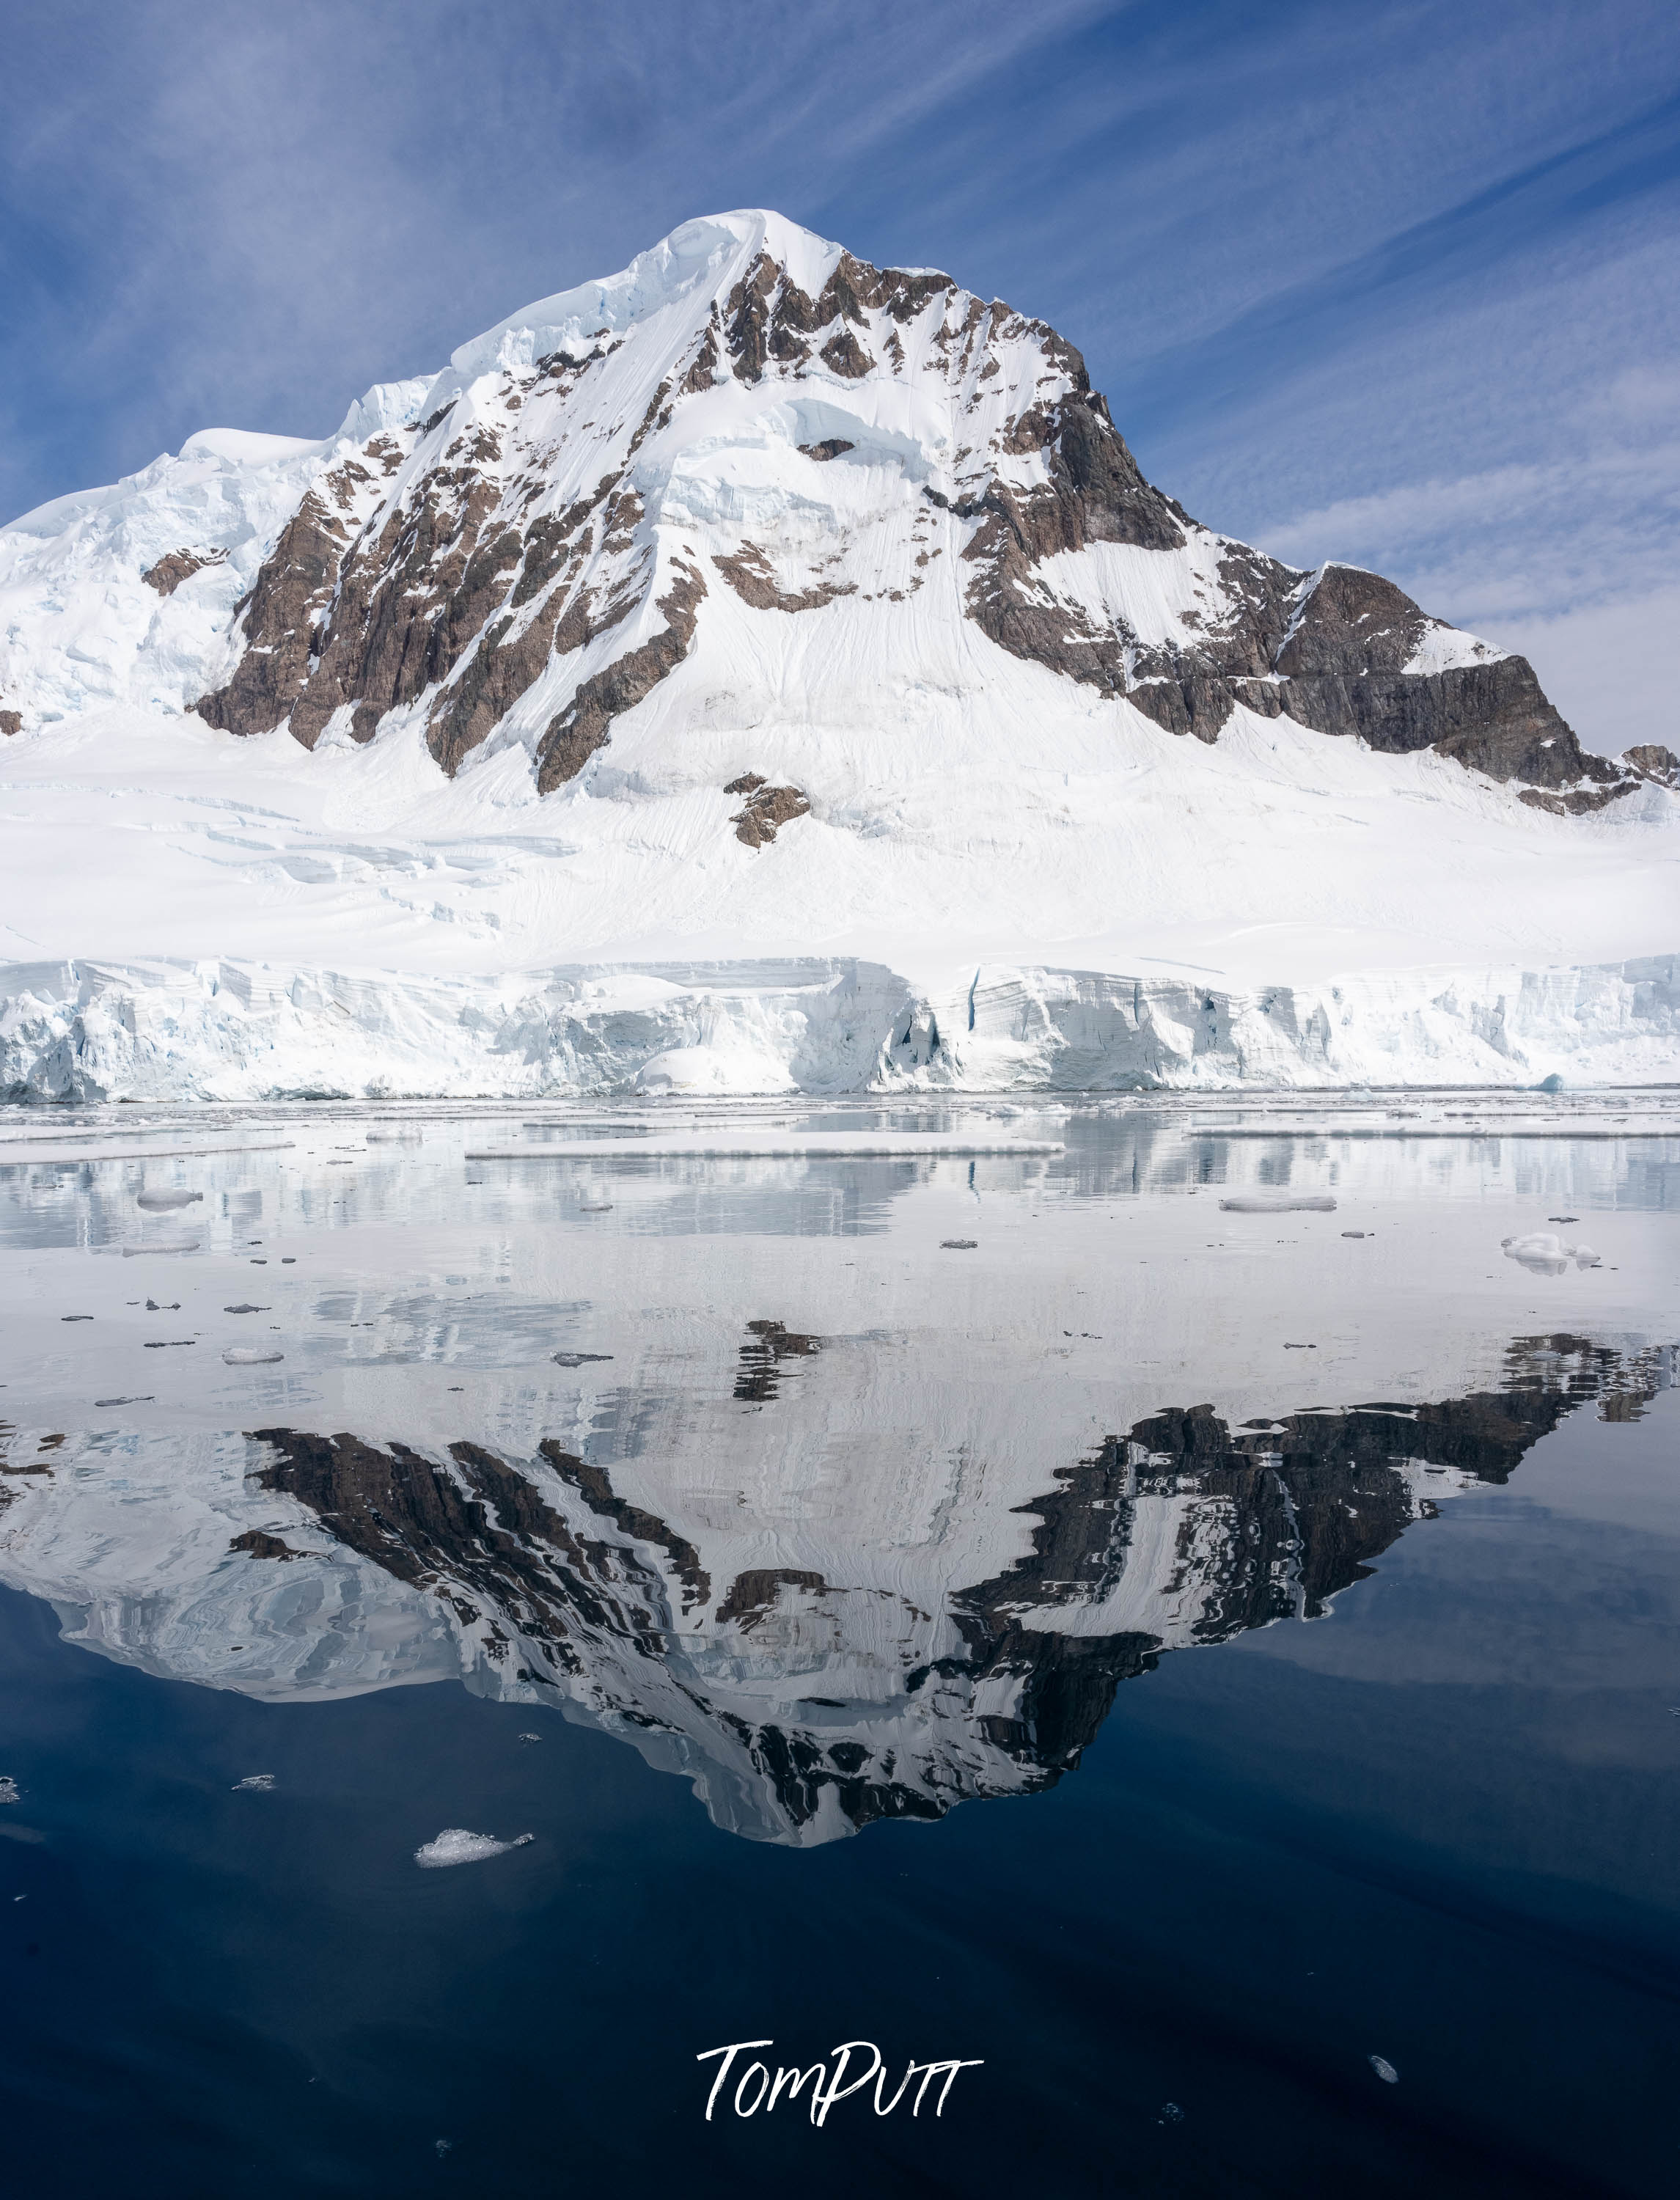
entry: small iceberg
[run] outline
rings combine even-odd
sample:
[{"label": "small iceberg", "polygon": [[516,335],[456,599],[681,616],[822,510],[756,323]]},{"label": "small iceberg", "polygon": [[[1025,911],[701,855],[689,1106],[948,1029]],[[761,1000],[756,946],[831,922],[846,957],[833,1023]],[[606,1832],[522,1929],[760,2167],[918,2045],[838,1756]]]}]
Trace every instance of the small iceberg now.
[{"label": "small iceberg", "polygon": [[436,1869],[486,1860],[533,1841],[534,1836],[528,1833],[506,1841],[461,1828],[447,1828],[413,1852],[416,1863],[423,1868]]},{"label": "small iceberg", "polygon": [[1513,1260],[1536,1274],[1565,1274],[1572,1261],[1581,1270],[1601,1266],[1601,1257],[1590,1246],[1563,1241],[1555,1232],[1540,1232],[1501,1240],[1501,1248],[1507,1257]]},{"label": "small iceberg", "polygon": [[1220,1200],[1221,1212],[1266,1214],[1302,1211],[1330,1213],[1337,1209],[1336,1197],[1326,1194],[1297,1194],[1286,1191],[1247,1193]]},{"label": "small iceberg", "polygon": [[284,1356],[282,1351],[274,1349],[231,1347],[225,1349],[222,1356],[224,1363],[231,1366],[249,1366],[273,1364],[282,1361]]},{"label": "small iceberg", "polygon": [[179,1190],[143,1191],[138,1197],[137,1203],[143,1211],[155,1212],[176,1210],[202,1201],[204,1195],[199,1191]]}]

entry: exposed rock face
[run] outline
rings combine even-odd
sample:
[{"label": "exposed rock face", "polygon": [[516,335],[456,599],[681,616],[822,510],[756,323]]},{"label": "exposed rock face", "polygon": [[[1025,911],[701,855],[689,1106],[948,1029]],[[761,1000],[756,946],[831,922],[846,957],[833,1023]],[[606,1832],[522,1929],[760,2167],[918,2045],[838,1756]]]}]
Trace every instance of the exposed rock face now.
[{"label": "exposed rock face", "polygon": [[1642,744],[1631,747],[1624,752],[1622,760],[1624,764],[1645,778],[1660,785],[1673,786],[1680,783],[1680,758],[1664,744]]},{"label": "exposed rock face", "polygon": [[741,600],[756,609],[793,612],[817,609],[840,597],[857,593],[856,582],[817,582],[797,592],[781,588],[770,559],[761,547],[748,541],[734,555],[714,555],[711,562]]},{"label": "exposed rock face", "polygon": [[[676,309],[590,329],[528,364],[506,347],[422,421],[339,450],[301,498],[237,612],[243,652],[227,682],[196,706],[212,724],[243,734],[284,725],[307,748],[330,727],[365,742],[391,712],[410,713],[447,773],[506,727],[530,748],[541,792],[565,786],[691,653],[711,569],[752,612],[775,617],[909,601],[948,553],[962,581],[952,617],[1014,656],[1132,705],[1166,730],[1215,742],[1238,707],[1396,754],[1430,749],[1565,813],[1599,807],[1644,780],[1672,784],[1673,764],[1590,758],[1542,693],[1529,665],[1431,619],[1392,582],[1343,565],[1306,574],[1204,529],[1144,477],[1074,348],[1049,327],[928,271],[881,270],[811,240],[726,250]],[[722,398],[763,390],[804,459],[890,481],[853,528],[850,490],[830,505],[673,489],[686,453],[717,432]],[[864,383],[914,389],[919,420],[942,418],[949,435],[882,431]],[[790,788],[754,799],[736,824],[752,845],[770,838]],[[222,552],[180,549],[145,576],[162,594]]]},{"label": "exposed rock face", "polygon": [[1139,646],[1119,624],[1105,634],[1078,607],[1031,600],[1005,576],[975,611],[1003,647],[1126,698],[1168,730],[1214,742],[1239,703],[1265,717],[1286,715],[1315,732],[1359,737],[1374,750],[1401,754],[1429,748],[1497,780],[1571,793],[1547,797],[1541,806],[1578,811],[1601,806],[1634,784],[1630,774],[1583,752],[1572,731],[1544,696],[1527,660],[1475,646],[1477,660],[1435,670],[1409,669],[1442,627],[1392,583],[1356,568],[1332,565],[1309,577],[1247,550],[1220,560],[1226,615],[1175,647]]},{"label": "exposed rock face", "polygon": [[551,722],[537,753],[539,790],[545,794],[577,775],[588,758],[608,740],[613,720],[641,702],[685,656],[694,637],[699,604],[706,593],[705,579],[693,566],[679,565],[670,591],[658,603],[666,622],[664,630],[580,686],[571,704]]},{"label": "exposed rock face", "polygon": [[142,578],[162,597],[172,595],[184,581],[200,570],[224,562],[226,553],[220,550],[201,552],[184,548],[167,554],[147,570]]},{"label": "exposed rock face", "polygon": [[749,846],[760,847],[774,841],[778,828],[810,811],[810,803],[801,789],[789,786],[772,787],[757,775],[746,774],[727,784],[725,793],[746,796],[745,808],[732,818],[738,839]]},{"label": "exposed rock face", "polygon": [[23,721],[21,713],[15,710],[0,708],[0,735],[9,737],[20,734],[22,729]]},{"label": "exposed rock face", "polygon": [[246,650],[227,686],[195,706],[208,723],[231,733],[249,735],[272,729],[291,718],[310,676],[317,641],[327,621],[351,531],[318,493],[307,494],[241,606]]}]

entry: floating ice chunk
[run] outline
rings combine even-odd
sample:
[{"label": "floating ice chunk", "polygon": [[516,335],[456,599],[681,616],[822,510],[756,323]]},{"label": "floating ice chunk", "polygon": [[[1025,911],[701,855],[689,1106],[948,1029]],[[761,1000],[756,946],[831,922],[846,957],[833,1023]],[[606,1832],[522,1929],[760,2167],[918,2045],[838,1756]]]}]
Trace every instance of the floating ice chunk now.
[{"label": "floating ice chunk", "polygon": [[266,1365],[283,1361],[284,1355],[280,1350],[263,1348],[227,1347],[221,1355],[225,1364],[234,1366]]},{"label": "floating ice chunk", "polygon": [[202,1201],[204,1196],[201,1191],[179,1190],[143,1191],[138,1196],[137,1203],[142,1209],[150,1212],[169,1211],[181,1208]]},{"label": "floating ice chunk", "polygon": [[154,1398],[149,1395],[143,1396],[124,1396],[95,1400],[95,1406],[98,1410],[143,1402],[155,1402]]},{"label": "floating ice chunk", "polygon": [[1244,1194],[1220,1200],[1221,1211],[1266,1214],[1300,1211],[1333,1213],[1338,1204],[1334,1197],[1326,1194],[1300,1194],[1281,1191]]},{"label": "floating ice chunk", "polygon": [[0,1806],[16,1804],[20,1799],[20,1791],[15,1779],[9,1776],[0,1776]]},{"label": "floating ice chunk", "polygon": [[1572,1260],[1581,1270],[1601,1265],[1601,1257],[1591,1247],[1565,1242],[1555,1232],[1540,1232],[1501,1240],[1503,1253],[1533,1273],[1559,1275],[1566,1273]]},{"label": "floating ice chunk", "polygon": [[575,1368],[588,1363],[611,1361],[613,1355],[577,1351],[560,1351],[551,1356],[554,1363],[565,1368]]},{"label": "floating ice chunk", "polygon": [[941,1241],[941,1249],[978,1249],[978,1241],[965,1239],[951,1239]]},{"label": "floating ice chunk", "polygon": [[540,1743],[543,1738],[540,1733],[533,1731],[521,1731],[516,1738],[521,1744],[534,1744]]},{"label": "floating ice chunk", "polygon": [[460,1828],[447,1828],[414,1852],[415,1861],[423,1868],[435,1869],[486,1860],[533,1840],[533,1834],[525,1834],[506,1841]]},{"label": "floating ice chunk", "polygon": [[612,1211],[613,1202],[579,1202],[579,1211],[587,1214],[599,1214]]},{"label": "floating ice chunk", "polygon": [[200,1241],[196,1237],[168,1239],[158,1239],[142,1245],[125,1245],[121,1249],[123,1258],[142,1257],[155,1254],[171,1254],[188,1252],[198,1249]]},{"label": "floating ice chunk", "polygon": [[1384,2057],[1373,2053],[1367,2057],[1370,2066],[1379,2079],[1386,2083],[1394,2084],[1398,2082],[1399,2075],[1397,2069]]},{"label": "floating ice chunk", "polygon": [[234,1784],[231,1792],[245,1791],[264,1793],[272,1792],[276,1784],[276,1776],[269,1773],[255,1773],[243,1777]]}]

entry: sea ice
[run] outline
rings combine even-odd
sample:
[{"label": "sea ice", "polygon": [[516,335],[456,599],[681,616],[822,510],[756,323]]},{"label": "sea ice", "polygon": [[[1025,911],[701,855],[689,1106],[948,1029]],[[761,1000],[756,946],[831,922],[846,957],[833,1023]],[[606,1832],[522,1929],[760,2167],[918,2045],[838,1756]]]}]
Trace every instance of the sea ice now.
[{"label": "sea ice", "polygon": [[1265,1214],[1300,1211],[1334,1212],[1338,1202],[1332,1196],[1301,1194],[1279,1191],[1240,1195],[1220,1200],[1221,1211]]},{"label": "sea ice", "polygon": [[534,1836],[527,1833],[506,1842],[462,1828],[447,1828],[414,1852],[415,1861],[423,1868],[434,1869],[485,1860],[533,1841]]},{"label": "sea ice", "polygon": [[1541,1232],[1501,1240],[1503,1253],[1534,1273],[1559,1275],[1566,1273],[1572,1260],[1580,1270],[1601,1266],[1601,1256],[1589,1246],[1564,1242],[1554,1232]]}]

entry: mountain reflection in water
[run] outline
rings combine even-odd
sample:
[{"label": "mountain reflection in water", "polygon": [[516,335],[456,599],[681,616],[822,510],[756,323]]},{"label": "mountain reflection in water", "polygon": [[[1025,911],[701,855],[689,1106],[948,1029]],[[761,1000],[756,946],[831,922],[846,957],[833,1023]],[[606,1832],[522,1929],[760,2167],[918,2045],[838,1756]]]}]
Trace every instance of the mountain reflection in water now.
[{"label": "mountain reflection in water", "polygon": [[[155,1674],[293,1704],[441,1680],[605,1728],[692,1783],[717,1823],[755,1840],[812,1846],[884,1818],[938,1819],[961,1800],[1039,1792],[1077,1764],[1125,1681],[1173,1651],[1322,1614],[1406,1529],[1460,1490],[1504,1482],[1569,1412],[1626,1419],[1671,1378],[1677,1302],[1663,1229],[1680,1192],[1680,1141],[1655,1102],[1631,1130],[1478,1102],[1475,1125],[1352,1097],[1309,1112],[1213,1103],[1010,1115],[1027,1147],[1003,1154],[985,1111],[786,1108],[794,1128],[974,1136],[974,1155],[600,1154],[564,1118],[512,1161],[465,1162],[489,1135],[474,1119],[427,1113],[409,1128],[276,1110],[214,1151],[167,1123],[109,1122],[32,1133],[0,1175],[9,1351],[0,1426],[0,1581],[52,1602],[68,1640]],[[1591,1218],[1601,1266],[1533,1278],[1501,1257],[1501,1239]],[[202,1248],[167,1254],[137,1200],[161,1191],[203,1194]],[[1313,1200],[1312,1212],[1227,1212],[1286,1192]]]},{"label": "mountain reflection in water", "polygon": [[[1533,1443],[1589,1400],[1605,1419],[1630,1419],[1673,1378],[1673,1350],[1627,1351],[1560,1334],[1513,1343],[1501,1389],[1415,1407],[1376,1402],[1232,1425],[1205,1405],[1162,1410],[1052,1473],[1055,1487],[1022,1507],[1031,1548],[989,1578],[887,1591],[790,1565],[750,1567],[714,1579],[694,1533],[615,1494],[608,1472],[550,1439],[521,1461],[464,1438],[436,1459],[405,1444],[278,1427],[250,1431],[251,1489],[293,1501],[320,1531],[309,1550],[256,1528],[234,1536],[230,1550],[257,1575],[224,1611],[246,1647],[264,1630],[314,1637],[291,1677],[329,1689],[342,1600],[304,1596],[302,1577],[356,1558],[414,1594],[383,1615],[386,1638],[405,1612],[412,1634],[447,1632],[469,1687],[502,1699],[549,1702],[632,1741],[651,1764],[688,1776],[717,1823],[749,1837],[810,1846],[890,1817],[938,1818],[962,1800],[1041,1792],[1075,1766],[1109,1711],[1118,1683],[1150,1670],[1164,1650],[1220,1642],[1275,1620],[1317,1618],[1414,1522],[1431,1518],[1443,1495],[1508,1479]],[[815,1354],[818,1342],[756,1322],[742,1358],[754,1381],[770,1380],[779,1353]],[[395,1656],[387,1638],[386,1679],[435,1677],[436,1658]]]}]

